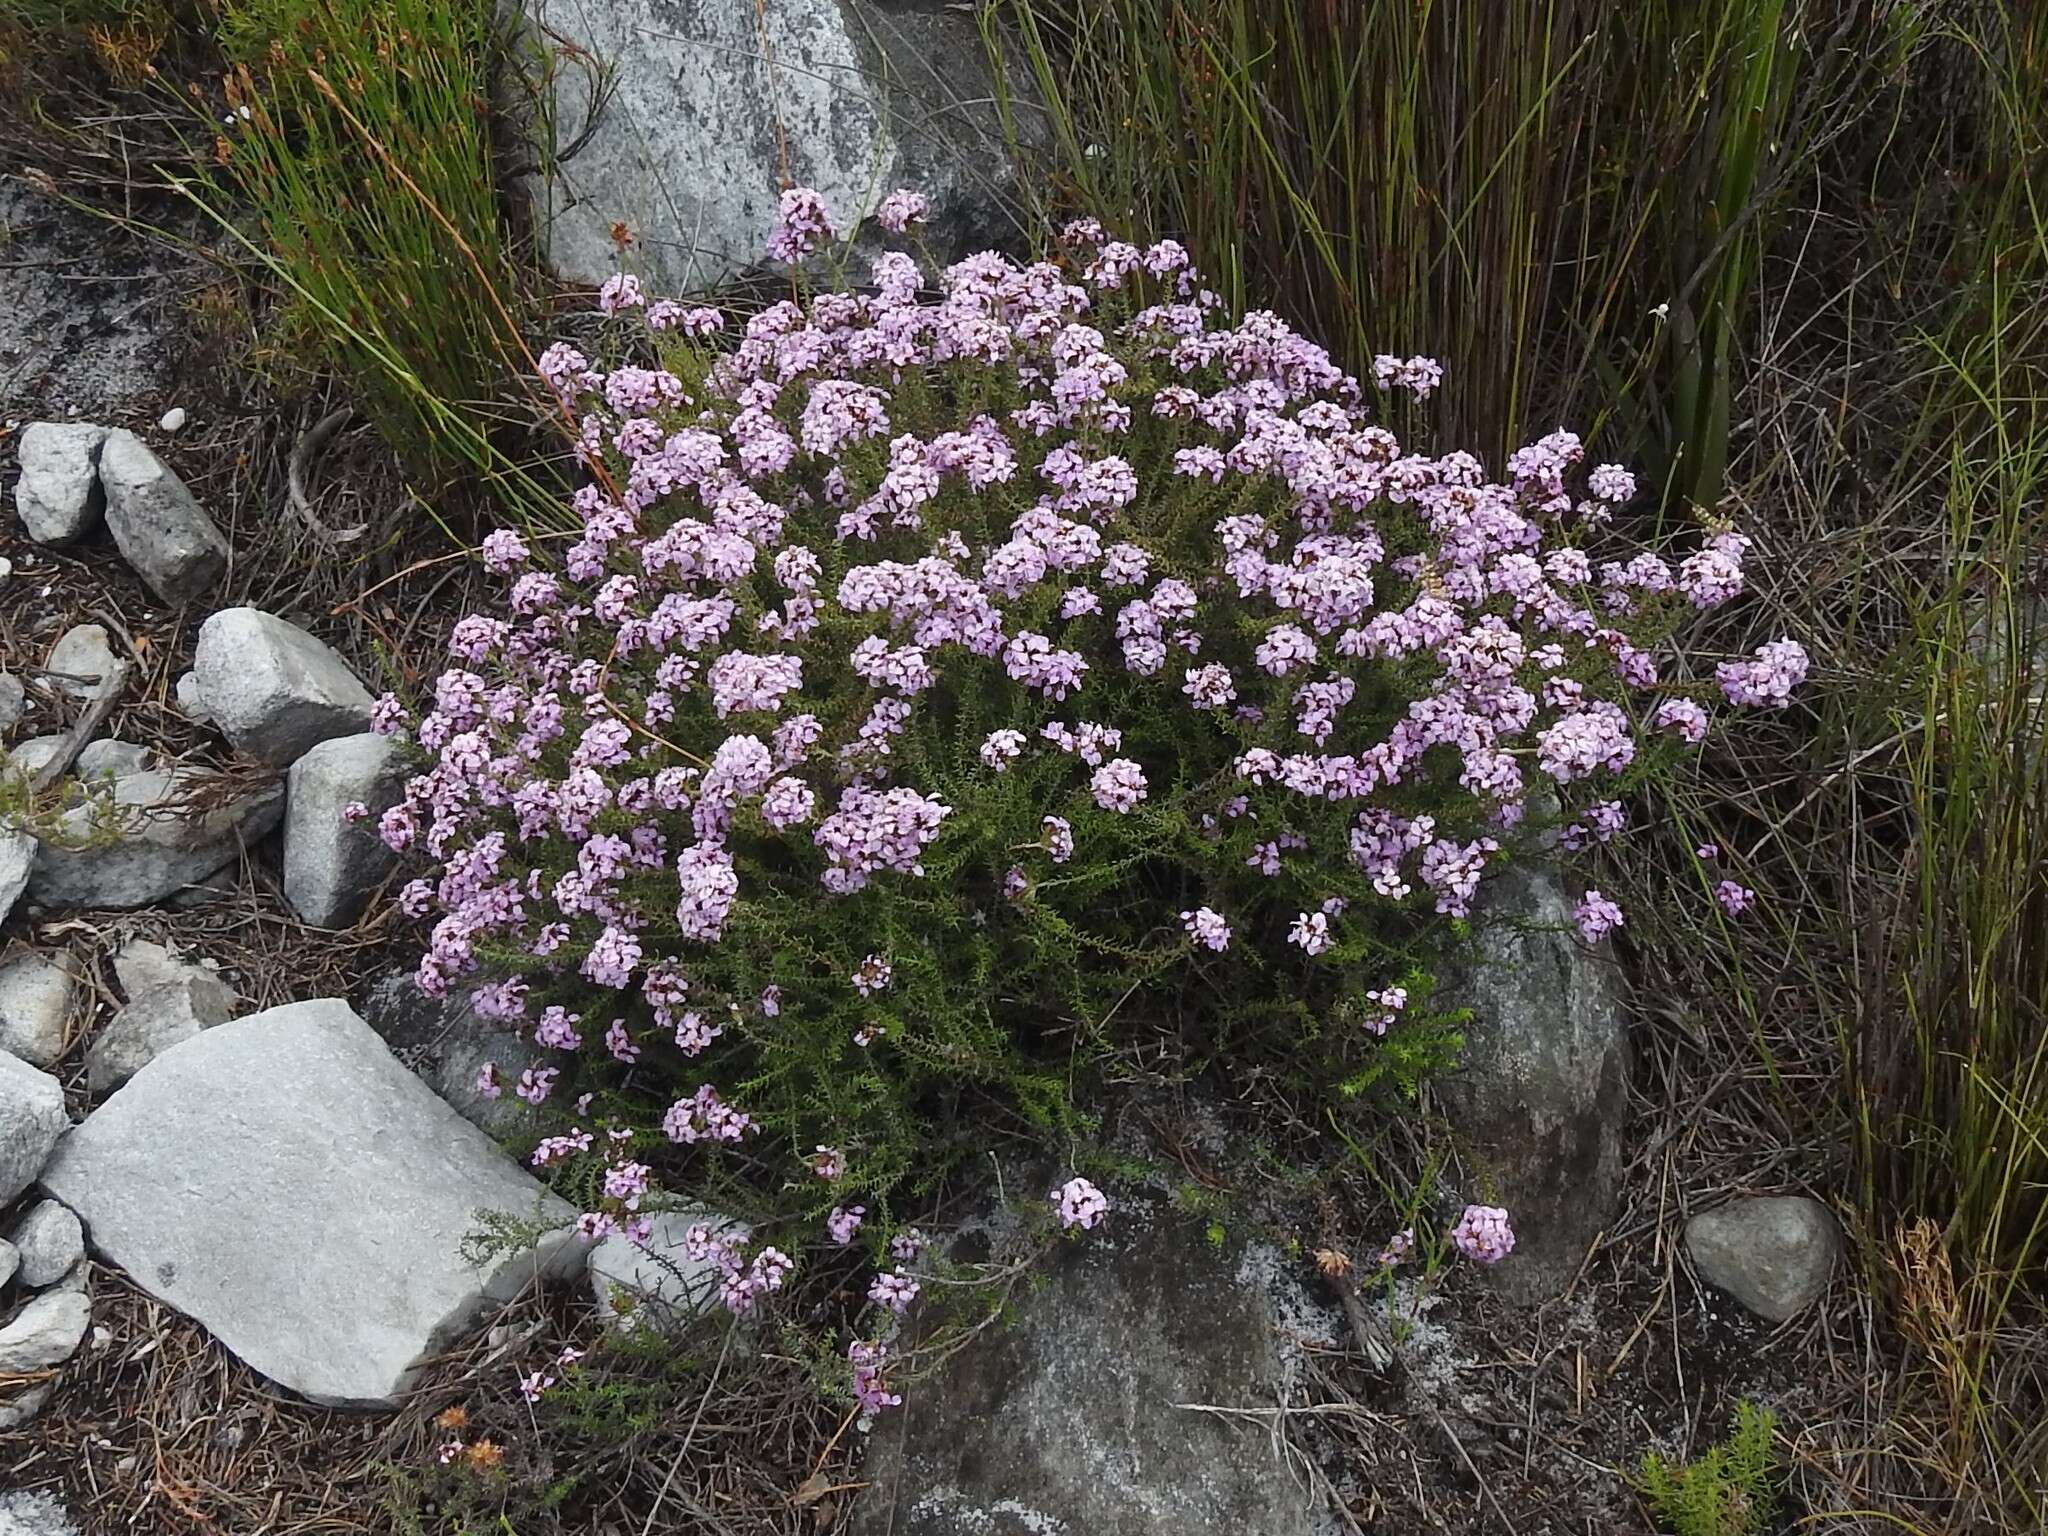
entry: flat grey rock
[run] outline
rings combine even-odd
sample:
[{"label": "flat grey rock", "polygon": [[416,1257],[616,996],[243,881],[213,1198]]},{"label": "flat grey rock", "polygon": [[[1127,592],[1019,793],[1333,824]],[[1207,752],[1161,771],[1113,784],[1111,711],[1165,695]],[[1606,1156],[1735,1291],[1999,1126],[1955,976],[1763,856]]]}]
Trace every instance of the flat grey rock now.
[{"label": "flat grey rock", "polygon": [[192,317],[185,305],[207,280],[212,254],[210,223],[194,210],[153,209],[147,234],[33,187],[16,172],[0,180],[0,227],[7,230],[6,259],[0,263],[0,416],[104,421],[152,412],[193,340]]},{"label": "flat grey rock", "polygon": [[700,1221],[719,1231],[738,1225],[730,1218],[706,1211],[676,1211],[655,1213],[648,1243],[644,1247],[614,1232],[590,1249],[589,1274],[592,1295],[600,1316],[608,1326],[636,1327],[650,1325],[661,1331],[682,1327],[718,1305],[723,1269],[714,1259],[691,1259],[684,1247],[685,1232]]},{"label": "flat grey rock", "polygon": [[26,713],[27,699],[25,686],[20,678],[8,673],[0,672],[0,736],[14,729]]},{"label": "flat grey rock", "polygon": [[141,745],[104,737],[87,745],[76,760],[76,772],[81,778],[122,777],[148,769],[151,757],[149,749]]},{"label": "flat grey rock", "polygon": [[152,985],[136,994],[93,1039],[85,1054],[89,1092],[97,1098],[114,1091],[159,1055],[205,1030],[229,1022],[237,1000],[233,992],[214,977],[198,972],[191,976]]},{"label": "flat grey rock", "polygon": [[26,951],[0,961],[0,1048],[33,1066],[47,1069],[60,1058],[65,1042],[65,1030],[77,984],[76,966],[67,951],[48,955]]},{"label": "flat grey rock", "polygon": [[100,453],[99,470],[106,497],[106,522],[124,558],[163,602],[176,606],[191,602],[212,591],[225,571],[230,554],[228,542],[180,478],[132,433],[118,428],[108,434]]},{"label": "flat grey rock", "polygon": [[201,769],[146,770],[114,781],[110,794],[63,812],[56,838],[41,843],[28,887],[29,897],[47,906],[133,908],[161,901],[217,872],[276,826],[283,814],[284,786],[274,784],[222,794],[217,778]]},{"label": "flat grey rock", "polygon": [[[1015,239],[1017,225],[1001,210],[1017,182],[1005,149],[979,25],[959,7],[860,0],[693,0],[526,0],[525,13],[544,33],[571,42],[612,69],[609,99],[573,158],[538,157],[556,171],[529,183],[548,261],[566,279],[595,285],[622,267],[611,225],[622,221],[636,242],[624,260],[660,294],[678,295],[718,285],[762,263],[781,187],[791,182],[819,190],[842,233],[853,233],[891,190],[905,186],[928,194],[934,207],[926,241],[947,259]],[[552,118],[562,139],[583,134],[592,106],[590,73],[570,61],[556,72]],[[1019,103],[1026,132],[1037,123]]]},{"label": "flat grey rock", "polygon": [[90,1299],[79,1292],[52,1290],[30,1297],[18,1312],[0,1328],[0,1374],[20,1374],[47,1369],[68,1360],[82,1340],[90,1321]]},{"label": "flat grey rock", "polygon": [[1302,1397],[1285,1339],[1314,1327],[1315,1310],[1274,1251],[1234,1241],[1212,1245],[1198,1220],[1162,1211],[1141,1215],[1120,1201],[1108,1225],[1060,1247],[1041,1287],[1019,1287],[1010,1319],[980,1334],[876,1421],[862,1475],[871,1483],[852,1510],[849,1536],[1041,1536],[1319,1536],[1338,1527],[1288,1463],[1264,1421],[1238,1425],[1179,1405],[1206,1404],[1268,1412]]},{"label": "flat grey rock", "polygon": [[[83,1219],[92,1249],[158,1298],[195,1318],[254,1369],[321,1404],[390,1407],[406,1389],[420,1363],[459,1333],[492,1301],[507,1298],[539,1272],[566,1276],[579,1271],[585,1255],[567,1225],[575,1215],[407,1071],[345,1003],[323,999],[273,1009],[208,1030],[156,1058],[65,1139],[42,1182]],[[498,1256],[473,1269],[461,1251],[488,1211],[557,1228],[534,1250]]]},{"label": "flat grey rock", "polygon": [[86,1257],[79,1218],[58,1201],[47,1199],[38,1202],[18,1223],[8,1239],[20,1257],[18,1278],[25,1286],[38,1289],[56,1284]]},{"label": "flat grey rock", "polygon": [[0,1051],[0,1208],[10,1203],[37,1179],[56,1144],[69,1126],[62,1089],[55,1078],[9,1054]]},{"label": "flat grey rock", "polygon": [[83,624],[71,628],[54,644],[45,661],[46,671],[57,675],[51,679],[61,690],[80,700],[90,699],[99,692],[102,681],[117,665],[106,629],[98,624]]},{"label": "flat grey rock", "polygon": [[[324,741],[308,749],[290,768],[283,834],[282,885],[287,899],[303,921],[321,929],[344,927],[360,913],[371,892],[395,868],[396,856],[377,833],[376,816],[402,798],[406,772],[401,750],[393,738],[363,733]],[[371,814],[353,824],[344,819],[343,810],[354,802],[364,805]]]},{"label": "flat grey rock", "polygon": [[0,1290],[4,1288],[13,1278],[20,1267],[21,1257],[19,1252],[12,1243],[0,1239]]},{"label": "flat grey rock", "polygon": [[1728,1292],[1751,1311],[1772,1322],[1784,1322],[1810,1306],[1825,1289],[1841,1247],[1840,1225],[1822,1204],[1804,1196],[1738,1197],[1690,1218],[1683,1233],[1687,1252],[1700,1278]]},{"label": "flat grey rock", "polygon": [[48,546],[69,545],[91,531],[102,518],[105,502],[98,472],[98,459],[110,429],[88,423],[35,422],[25,427],[17,443],[21,474],[15,491],[17,510],[31,539]]},{"label": "flat grey rock", "polygon": [[37,842],[30,834],[0,823],[0,923],[4,923],[29,883],[37,855]]},{"label": "flat grey rock", "polygon": [[200,628],[193,669],[203,706],[236,748],[278,766],[288,765],[320,741],[366,731],[374,698],[334,650],[294,624],[256,609],[244,607],[215,612]]},{"label": "flat grey rock", "polygon": [[1433,1084],[1458,1132],[1460,1147],[1480,1182],[1466,1197],[1507,1208],[1518,1241],[1513,1254],[1488,1272],[1494,1285],[1511,1300],[1530,1304],[1562,1293],[1616,1210],[1620,1188],[1627,1077],[1626,1023],[1610,962],[1577,943],[1565,888],[1553,871],[1524,863],[1488,876],[1475,907],[1477,935],[1473,953],[1446,975],[1445,1005],[1471,1007],[1462,1067]]},{"label": "flat grey rock", "polygon": [[[55,1495],[40,1490],[0,1492],[0,1536],[80,1536],[80,1530]],[[0,1429],[12,1428],[17,1421],[11,1422],[6,1417],[9,1405],[0,1403]],[[34,1390],[39,1394],[35,1407],[39,1408],[48,1398],[52,1389],[47,1385]]]}]

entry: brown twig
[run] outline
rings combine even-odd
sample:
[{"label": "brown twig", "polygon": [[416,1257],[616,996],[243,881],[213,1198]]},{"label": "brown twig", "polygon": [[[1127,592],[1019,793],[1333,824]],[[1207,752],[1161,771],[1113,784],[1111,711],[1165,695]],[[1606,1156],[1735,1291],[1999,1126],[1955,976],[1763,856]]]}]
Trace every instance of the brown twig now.
[{"label": "brown twig", "polygon": [[35,775],[31,782],[32,788],[39,792],[49,790],[68,772],[76,759],[116,707],[127,688],[133,669],[132,663],[116,659],[104,677],[85,710],[65,735],[54,754]]},{"label": "brown twig", "polygon": [[326,525],[313,510],[306,492],[306,474],[310,461],[353,416],[352,407],[342,406],[326,414],[300,437],[288,460],[288,499],[292,511],[321,544],[331,548],[359,539],[369,530],[367,522],[348,529],[333,529]]}]

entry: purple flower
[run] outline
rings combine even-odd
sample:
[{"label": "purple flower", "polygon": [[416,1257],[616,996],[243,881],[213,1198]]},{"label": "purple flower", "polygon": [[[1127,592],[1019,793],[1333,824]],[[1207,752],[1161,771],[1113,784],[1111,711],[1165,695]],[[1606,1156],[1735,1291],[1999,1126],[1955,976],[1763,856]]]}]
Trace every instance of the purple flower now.
[{"label": "purple flower", "polygon": [[1106,1196],[1087,1179],[1075,1176],[1050,1192],[1049,1196],[1062,1229],[1093,1229],[1107,1214],[1110,1207]]},{"label": "purple flower", "polygon": [[1780,639],[1761,646],[1751,661],[1722,663],[1715,675],[1730,703],[1782,709],[1788,706],[1792,692],[1807,678],[1810,660],[1804,647],[1789,639]]},{"label": "purple flower", "polygon": [[1300,947],[1308,955],[1315,956],[1324,952],[1333,943],[1328,916],[1320,912],[1299,914],[1290,929],[1288,937],[1290,942]]},{"label": "purple flower", "polygon": [[1012,729],[1000,729],[988,734],[979,751],[981,763],[1000,773],[1020,756],[1026,740],[1022,732]]},{"label": "purple flower", "polygon": [[683,937],[707,943],[717,942],[737,896],[739,884],[732,856],[723,848],[701,844],[685,849],[677,859],[677,874],[681,895],[675,915]]},{"label": "purple flower", "polygon": [[899,1271],[879,1273],[872,1282],[867,1295],[871,1302],[899,1315],[905,1312],[916,1299],[922,1288],[917,1280]]},{"label": "purple flower", "polygon": [[1048,816],[1042,819],[1041,833],[1044,844],[1053,862],[1057,864],[1064,863],[1071,858],[1075,847],[1073,832],[1069,822],[1057,816]]},{"label": "purple flower", "polygon": [[1128,813],[1146,798],[1147,784],[1142,768],[1132,760],[1119,758],[1106,763],[1092,775],[1091,792],[1095,803],[1104,809],[1121,814]]},{"label": "purple flower", "polygon": [[638,276],[621,273],[608,278],[599,289],[599,308],[605,315],[616,315],[627,308],[639,307],[646,303]]},{"label": "purple flower", "polygon": [[1579,932],[1588,944],[1598,943],[1614,930],[1625,925],[1625,919],[1621,908],[1596,889],[1589,889],[1576,905],[1574,915]]},{"label": "purple flower", "polygon": [[793,186],[779,197],[776,224],[767,241],[766,250],[770,258],[790,264],[799,263],[818,249],[820,244],[833,238],[833,231],[821,196],[814,189]]},{"label": "purple flower", "polygon": [[1206,906],[1179,913],[1184,929],[1199,944],[1212,951],[1221,952],[1229,947],[1233,931],[1220,914]]},{"label": "purple flower", "polygon": [[1730,916],[1739,916],[1753,905],[1756,899],[1755,891],[1733,880],[1721,880],[1714,888],[1715,899]]},{"label": "purple flower", "polygon": [[930,199],[921,193],[907,189],[898,189],[885,196],[877,210],[877,221],[886,229],[894,233],[902,233],[914,225],[926,223],[930,215],[931,208]]},{"label": "purple flower", "polygon": [[852,982],[857,992],[863,997],[872,997],[889,987],[893,973],[889,960],[874,954],[869,954],[859,968],[853,973]]}]

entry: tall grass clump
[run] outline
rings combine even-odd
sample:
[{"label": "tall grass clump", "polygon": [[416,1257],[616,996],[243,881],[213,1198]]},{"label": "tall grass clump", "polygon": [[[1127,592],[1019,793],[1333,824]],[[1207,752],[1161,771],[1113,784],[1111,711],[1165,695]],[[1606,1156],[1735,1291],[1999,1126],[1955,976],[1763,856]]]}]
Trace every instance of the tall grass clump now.
[{"label": "tall grass clump", "polygon": [[1817,149],[1863,116],[1872,87],[1911,47],[1917,7],[1894,0],[1662,0],[1640,5],[1541,0],[1486,6],[1444,3],[1267,5],[1254,0],[1004,0],[1009,67],[1045,101],[1054,153],[1053,194],[1109,219],[1178,233],[1234,303],[1267,303],[1328,341],[1363,376],[1378,356],[1430,352],[1460,388],[1431,402],[1429,427],[1497,454],[1567,418],[1588,422],[1651,469],[1671,496],[1710,507],[1720,496],[1731,416],[1730,389],[1755,309],[1758,254]]},{"label": "tall grass clump", "polygon": [[[1768,1115],[1796,1149],[1788,1166],[1819,1187],[1842,1187],[1882,1320],[1865,1335],[1873,1375],[1867,1440],[1822,1459],[1833,1486],[1805,1491],[1816,1511],[1849,1512],[1905,1531],[2040,1531],[2048,1521],[2048,220],[2039,204],[2048,164],[2048,16],[2000,7],[1947,7],[1920,30],[1908,77],[1864,131],[1832,144],[1804,227],[1762,252],[1762,286],[1771,296],[1736,396],[1739,427],[1730,481],[1743,523],[1796,575],[1754,612],[1814,636],[1816,688],[1763,750],[1707,757],[1702,775],[1674,798],[1669,854],[1715,843],[1718,863],[1695,864],[1699,880],[1732,875],[1765,893],[1759,916],[1741,931],[1705,934],[1689,912],[1655,935],[1641,922],[1644,960],[1731,1027],[1663,1047],[1675,1061],[1703,1047],[1714,1075],[1756,1060]],[[1732,1153],[1789,1172],[1784,1146]]]},{"label": "tall grass clump", "polygon": [[531,500],[536,490],[507,456],[506,443],[534,413],[513,403],[532,366],[522,334],[529,310],[523,261],[502,220],[490,141],[491,74],[501,42],[491,5],[472,0],[229,0],[220,14],[219,40],[229,65],[225,120],[217,127],[216,182],[203,196],[216,209],[244,205],[253,213],[252,248],[276,280],[285,300],[286,331],[343,376],[384,439],[433,490],[460,474],[482,474],[500,499]]},{"label": "tall grass clump", "polygon": [[2043,1431],[2043,1303],[2048,1300],[2048,588],[2048,225],[2037,197],[2048,162],[2048,112],[2042,108],[2048,24],[2037,18],[1998,41],[1982,191],[1965,229],[1971,268],[1947,327],[1928,341],[1949,415],[1934,446],[1945,456],[1939,572],[1904,646],[1914,694],[1894,710],[1910,833],[1899,900],[1884,953],[1897,987],[1881,1034],[1857,1053],[1860,1116],[1877,1209],[1898,1218],[1891,1234],[1903,1317],[1939,1385],[1941,1458],[1957,1482],[1977,1481],[2005,1515],[2037,1530],[2048,1523],[2048,1434]]}]

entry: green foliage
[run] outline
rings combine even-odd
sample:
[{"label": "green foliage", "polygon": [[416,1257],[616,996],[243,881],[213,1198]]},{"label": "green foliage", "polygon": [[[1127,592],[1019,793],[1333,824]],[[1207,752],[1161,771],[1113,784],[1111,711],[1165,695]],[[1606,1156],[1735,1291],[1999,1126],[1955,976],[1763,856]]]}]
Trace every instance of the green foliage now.
[{"label": "green foliage", "polygon": [[1676,1536],[1757,1536],[1769,1528],[1776,1509],[1777,1492],[1773,1485],[1778,1460],[1773,1441],[1777,1415],[1746,1400],[1738,1404],[1727,1439],[1690,1462],[1674,1465],[1652,1452],[1642,1460],[1637,1484],[1661,1527]]},{"label": "green foliage", "polygon": [[[1422,1079],[1456,1061],[1463,1015],[1431,1008],[1431,972],[1464,927],[1436,913],[1433,892],[1390,902],[1349,852],[1357,805],[1274,790],[1252,795],[1249,815],[1215,814],[1234,793],[1237,756],[1264,740],[1264,717],[1191,710],[1177,685],[1098,665],[1085,716],[1122,732],[1113,755],[1171,769],[1128,814],[1098,806],[1074,757],[1041,745],[1042,697],[954,648],[887,752],[888,775],[952,807],[915,880],[880,876],[853,895],[821,895],[826,859],[807,836],[779,836],[745,806],[726,839],[743,893],[714,945],[685,942],[674,920],[677,880],[670,863],[624,875],[620,897],[648,919],[648,955],[679,956],[694,998],[724,999],[715,1059],[656,1048],[623,1073],[602,1049],[563,1056],[551,1104],[592,1096],[592,1119],[645,1128],[708,1080],[761,1124],[761,1142],[807,1159],[816,1145],[845,1151],[847,1175],[764,1189],[755,1160],[698,1154],[674,1186],[735,1214],[816,1219],[834,1206],[865,1202],[875,1252],[901,1212],[1001,1134],[1069,1145],[1085,1130],[1087,1093],[1114,1050],[1144,1050],[1154,1071],[1260,1070],[1311,1098],[1332,1091],[1404,1112]],[[1277,479],[1216,485],[1171,473],[1183,428],[1142,407],[1114,443],[1144,491],[1118,514],[1117,532],[1153,554],[1156,574],[1204,580],[1219,518],[1284,519],[1288,489]],[[775,715],[716,715],[709,689],[660,687],[655,655],[609,667],[610,705],[694,765],[735,732],[772,732]],[[804,640],[801,707],[843,740],[874,705],[875,692],[845,660],[873,626],[869,616],[830,604]],[[1011,374],[984,368],[898,378],[889,401],[893,430],[928,438],[984,411],[999,419],[1024,399]],[[993,550],[1041,495],[1034,458],[1008,482],[948,490],[921,509],[926,528]],[[1349,740],[1383,741],[1427,688],[1432,657],[1392,657],[1367,669],[1344,721]],[[1499,830],[1453,767],[1383,787],[1374,804],[1465,838]],[[571,938],[557,954],[546,996],[597,1035],[627,1004],[574,974],[590,940]],[[1332,898],[1375,912],[1313,958],[1286,939],[1291,923]],[[817,552],[825,593],[874,556],[860,541],[817,537],[793,518],[791,539]],[[785,596],[766,563],[734,587],[733,633],[750,636]],[[844,502],[856,506],[876,492],[891,458],[877,437],[843,449]],[[1246,614],[1236,634],[1210,635],[1201,659],[1229,662],[1246,689],[1267,682],[1250,658],[1262,629]],[[661,359],[695,400],[708,398],[715,353],[669,337]],[[1059,584],[1039,582],[1005,611],[1011,633],[1058,629]],[[1226,955],[1211,955],[1184,934],[1177,914],[1206,905],[1228,914],[1236,936]],[[578,844],[557,837],[521,849],[546,886],[574,870]],[[1379,526],[1392,561],[1428,549],[1432,535],[1418,520],[1389,516]],[[1399,982],[1411,995],[1400,1021],[1381,1039],[1362,994]],[[1019,729],[1032,747],[1002,773],[977,761],[979,744],[1001,729]],[[1129,396],[1141,402],[1182,376],[1161,359],[1132,356]],[[517,944],[495,940],[476,949],[486,974],[532,970]],[[849,984],[865,955],[887,958],[893,979],[870,997]],[[1610,680],[1609,659],[1590,647],[1568,670],[1596,691]],[[1256,850],[1284,830],[1304,849],[1261,874]],[[1071,823],[1072,856],[1046,858],[1048,813]],[[1095,323],[1110,334],[1139,297],[1103,296]],[[566,773],[574,734],[546,747],[538,771]],[[596,830],[624,838],[636,815],[607,809]],[[1652,646],[1667,623],[1648,603],[1636,621]],[[765,1017],[752,1001],[773,990],[788,1003]],[[593,1169],[572,1196],[598,1209]],[[623,484],[631,466],[608,452],[608,472]],[[1288,708],[1292,685],[1275,685],[1273,712]],[[1672,749],[1646,733],[1645,757]],[[794,390],[779,407],[796,426]]]},{"label": "green foliage", "polygon": [[1683,500],[1715,505],[1726,461],[1735,365],[1755,326],[1758,255],[1820,147],[1883,106],[1886,82],[1915,37],[1922,6],[1911,0],[1666,0],[1626,5],[1524,0],[1498,7],[1442,4],[1268,4],[1258,0],[1004,0],[991,40],[1049,104],[1053,196],[1121,225],[1179,233],[1234,302],[1271,305],[1323,340],[1362,376],[1377,353],[1438,357],[1454,386],[1437,395],[1428,419],[1439,437],[1500,454],[1564,419],[1590,424]]}]

